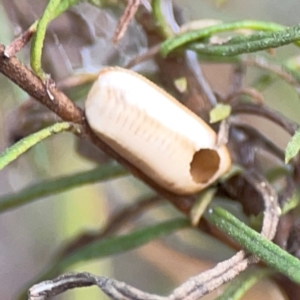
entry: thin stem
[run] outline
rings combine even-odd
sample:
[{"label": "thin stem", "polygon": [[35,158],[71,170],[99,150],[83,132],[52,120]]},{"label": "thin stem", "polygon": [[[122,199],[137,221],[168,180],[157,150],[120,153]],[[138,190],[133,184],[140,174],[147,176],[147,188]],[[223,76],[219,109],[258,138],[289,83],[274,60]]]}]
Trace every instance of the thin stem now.
[{"label": "thin stem", "polygon": [[299,260],[285,251],[244,224],[225,210],[219,207],[214,207],[209,213],[208,218],[211,223],[217,226],[220,230],[224,231],[239,242],[244,247],[260,258],[268,265],[274,268],[278,271],[288,276],[293,281],[299,284],[300,282],[300,264]]},{"label": "thin stem", "polygon": [[217,105],[217,100],[215,95],[210,85],[206,80],[199,62],[198,61],[196,53],[190,50],[186,50],[184,56],[188,71],[189,71],[197,84],[198,90],[202,92],[201,93],[206,99],[206,100],[209,104],[210,108],[211,108]]},{"label": "thin stem", "polygon": [[29,290],[29,300],[45,300],[51,297],[53,297],[73,288],[84,287],[93,285],[97,285],[99,287],[109,296],[113,299],[134,300],[167,300],[167,298],[143,292],[122,282],[111,279],[105,277],[95,276],[89,273],[85,272],[86,273],[71,273],[60,276],[53,280],[46,281],[35,285]]},{"label": "thin stem", "polygon": [[55,134],[65,131],[70,131],[74,130],[74,131],[78,130],[72,123],[66,122],[60,122],[62,123],[57,123],[49,127],[43,129],[24,138],[5,150],[4,152],[0,154],[0,170],[1,170],[20,156],[32,147],[43,140]]},{"label": "thin stem", "polygon": [[4,54],[7,58],[14,56],[29,42],[35,31],[35,24],[33,24],[33,25],[14,40],[7,46],[6,46]]},{"label": "thin stem", "polygon": [[44,44],[44,40],[48,23],[52,20],[52,16],[54,15],[54,12],[59,5],[61,1],[59,0],[49,0],[49,1],[41,17],[38,21],[35,34],[33,38],[31,49],[31,66],[32,68],[38,76],[42,79],[44,79],[44,74],[42,68],[41,62],[42,56],[42,52]]},{"label": "thin stem", "polygon": [[263,117],[273,122],[287,131],[290,135],[294,135],[295,131],[297,130],[298,126],[294,121],[289,120],[277,112],[263,105],[260,105],[248,103],[240,103],[232,107],[232,114],[249,114]]},{"label": "thin stem", "polygon": [[174,291],[169,297],[170,300],[196,300],[212,291],[218,287],[234,278],[240,273],[246,269],[253,262],[251,255],[248,259],[245,251],[240,251],[233,256],[233,257],[218,264],[212,269],[204,272],[197,276],[193,277],[189,279],[183,284],[176,289]]},{"label": "thin stem", "polygon": [[123,37],[126,32],[127,28],[128,28],[129,24],[134,17],[136,13],[141,2],[140,0],[128,0],[128,2],[124,11],[118,22],[117,27],[114,34],[113,41],[115,43],[117,43]]},{"label": "thin stem", "polygon": [[9,195],[0,197],[0,212],[2,213],[6,211],[14,208],[18,208],[22,205],[28,204],[43,197],[59,193],[75,187],[79,187],[82,185],[100,182],[104,180],[108,180],[114,178],[125,175],[127,172],[120,165],[112,164],[108,164],[99,167],[92,170],[82,172],[70,175],[43,181],[33,185],[27,187],[16,193],[10,194]]},{"label": "thin stem", "polygon": [[[170,17],[169,18],[173,16],[173,12],[170,13],[171,9],[173,8],[172,5],[171,1],[167,0],[152,0],[151,2],[152,10],[152,14],[156,24],[164,38],[169,38],[174,36],[174,29],[173,29],[171,24],[167,21],[166,16]],[[168,14],[163,12],[163,8],[165,8],[164,11],[168,10]],[[177,24],[177,28],[179,28],[178,26]],[[175,23],[175,20],[174,22],[171,23]],[[165,7],[168,6],[167,8]]]},{"label": "thin stem", "polygon": [[130,69],[139,64],[152,58],[159,53],[160,45],[161,44],[158,44],[146,50],[146,52],[140,54],[128,62],[125,67],[126,68]]},{"label": "thin stem", "polygon": [[85,118],[83,111],[78,107],[63,93],[56,88],[55,85],[50,85],[49,90],[54,99],[50,99],[50,98],[46,88],[39,78],[19,61],[16,57],[6,58],[4,54],[5,47],[0,44],[0,71],[30,95],[66,121],[70,121],[74,123],[82,125],[82,131],[81,135],[87,138],[100,149],[115,159],[126,168],[129,169],[132,174],[148,184],[159,194],[166,198],[180,210],[188,215],[194,201],[194,198],[190,196],[178,196],[162,188],[147,176],[113,150],[95,135],[89,126]]},{"label": "thin stem", "polygon": [[254,146],[264,149],[267,152],[272,154],[276,157],[281,161],[285,160],[284,159],[284,153],[282,149],[280,148],[265,136],[258,130],[254,128],[253,127],[239,121],[240,120],[234,120],[234,119],[230,121],[233,126],[239,130],[243,131],[251,140],[251,145]]},{"label": "thin stem", "polygon": [[270,277],[274,272],[269,269],[250,269],[241,274],[237,279],[230,283],[223,293],[214,300],[237,300],[242,299],[242,298],[252,286],[258,283],[263,279],[267,277]]},{"label": "thin stem", "polygon": [[251,38],[245,37],[240,43],[236,44],[232,44],[229,42],[222,45],[217,45],[195,44],[190,47],[199,53],[209,55],[228,56],[232,56],[264,50],[272,48],[276,48],[282,46],[298,41],[300,38],[300,25],[295,26],[277,32],[271,33],[266,33],[262,36],[261,34],[257,40]]},{"label": "thin stem", "polygon": [[284,30],[285,27],[281,25],[273,23],[264,22],[248,20],[243,21],[224,24],[222,23],[217,25],[202,29],[188,32],[178,36],[174,38],[170,38],[161,45],[161,52],[162,56],[167,56],[171,52],[178,48],[190,43],[195,42],[208,37],[212,35],[217,33],[231,31],[241,29],[247,29],[265,31],[275,31]]},{"label": "thin stem", "polygon": [[239,98],[244,95],[246,95],[250,97],[253,102],[259,105],[262,105],[264,102],[264,98],[262,94],[256,89],[250,87],[250,88],[245,87],[243,88],[242,88],[233,92],[226,97],[222,102],[229,103],[232,105],[234,105],[235,100],[239,102],[240,102],[240,99]]}]

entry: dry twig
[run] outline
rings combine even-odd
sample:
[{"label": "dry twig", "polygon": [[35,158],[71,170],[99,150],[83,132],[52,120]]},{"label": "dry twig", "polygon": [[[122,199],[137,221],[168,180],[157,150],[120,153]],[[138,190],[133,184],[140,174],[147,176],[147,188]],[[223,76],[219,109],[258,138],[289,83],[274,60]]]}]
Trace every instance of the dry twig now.
[{"label": "dry twig", "polygon": [[126,7],[117,25],[113,39],[113,42],[116,43],[123,37],[127,29],[130,22],[134,17],[136,13],[141,2],[140,0],[128,0],[127,6]]},{"label": "dry twig", "polygon": [[81,135],[87,138],[100,149],[115,159],[125,167],[129,169],[133,175],[139,178],[145,182],[155,190],[159,194],[171,201],[178,209],[187,214],[192,206],[194,200],[193,197],[181,196],[176,195],[160,187],[138,169],[123,158],[102,141],[93,133],[85,119],[84,112],[71,101],[65,94],[60,91],[53,85],[49,85],[49,93],[53,96],[53,100],[51,100],[47,91],[48,90],[41,80],[15,57],[8,58],[4,56],[5,47],[0,44],[0,72],[2,73],[14,82],[31,96],[57,114],[61,119],[82,125],[82,130]]}]

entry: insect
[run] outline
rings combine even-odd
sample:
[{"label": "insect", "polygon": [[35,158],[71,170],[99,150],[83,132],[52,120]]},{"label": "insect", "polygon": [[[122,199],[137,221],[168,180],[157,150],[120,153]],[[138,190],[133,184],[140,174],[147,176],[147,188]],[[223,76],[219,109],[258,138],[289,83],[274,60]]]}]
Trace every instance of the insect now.
[{"label": "insect", "polygon": [[85,104],[85,110],[88,123],[96,135],[122,156],[133,164],[162,187],[177,194],[193,194],[205,188],[217,179],[228,170],[232,162],[226,146],[216,146],[217,135],[205,122],[166,92],[144,77],[132,71],[116,67],[107,67],[100,72],[87,97]]}]

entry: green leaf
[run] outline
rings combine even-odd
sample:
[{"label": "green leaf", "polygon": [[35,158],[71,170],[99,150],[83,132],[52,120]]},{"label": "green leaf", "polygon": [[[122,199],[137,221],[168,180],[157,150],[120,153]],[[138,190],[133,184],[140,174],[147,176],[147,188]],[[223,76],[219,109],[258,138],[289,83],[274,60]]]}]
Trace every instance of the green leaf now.
[{"label": "green leaf", "polygon": [[41,63],[43,45],[47,26],[53,18],[55,14],[55,11],[59,4],[60,4],[61,0],[49,0],[49,1],[44,11],[42,16],[38,21],[35,34],[32,41],[31,52],[30,57],[31,55],[31,66],[35,73],[42,79],[44,79],[44,74],[42,70]]},{"label": "green leaf", "polygon": [[225,210],[219,207],[211,208],[206,215],[208,221],[233,238],[247,250],[264,261],[269,266],[281,273],[285,275],[293,281],[299,284],[300,282],[300,260],[293,256],[262,236],[258,233],[247,226]]},{"label": "green leaf", "polygon": [[33,146],[48,137],[63,131],[69,131],[74,128],[74,124],[67,122],[60,122],[62,123],[57,123],[53,125],[28,136],[7,149],[0,155],[0,171],[6,166],[17,158]]},{"label": "green leaf", "polygon": [[213,199],[218,189],[214,188],[208,188],[199,194],[195,202],[194,203],[190,212],[190,217],[192,225],[195,227],[199,224],[201,218],[207,208]]},{"label": "green leaf", "polygon": [[285,29],[285,27],[281,25],[275,23],[267,22],[252,20],[246,20],[242,21],[228,23],[223,23],[209,27],[203,29],[190,31],[177,36],[173,38],[170,38],[163,42],[160,49],[161,55],[164,57],[170,53],[178,48],[190,43],[202,40],[211,36],[217,33],[224,32],[232,31],[242,29],[247,29],[261,31],[281,31]]},{"label": "green leaf", "polygon": [[54,9],[52,16],[50,20],[51,21],[64,12],[71,7],[80,2],[84,0],[60,0],[59,6],[58,4]]},{"label": "green leaf", "polygon": [[31,52],[30,56],[31,60],[31,66],[34,72],[43,80],[45,76],[42,67],[41,63],[43,46],[47,27],[50,22],[70,7],[74,5],[81,0],[49,0],[49,1],[40,19],[31,26],[32,28],[36,28],[36,31],[33,37],[31,48]]},{"label": "green leaf", "polygon": [[[97,241],[87,245],[71,253],[59,261],[50,263],[49,268],[42,274],[33,280],[28,286],[35,284],[36,282],[40,282],[56,276],[60,272],[78,262],[87,261],[108,257],[112,255],[120,254],[146,244],[152,240],[160,238],[178,230],[189,227],[190,223],[188,219],[184,218],[179,218],[167,221],[135,231],[135,232],[120,236],[112,237]],[[27,286],[16,299],[25,300],[27,295]]]},{"label": "green leaf", "polygon": [[241,299],[248,290],[254,285],[264,278],[268,277],[269,276],[273,273],[270,269],[262,269],[252,268],[247,270],[237,277],[236,279],[229,283],[227,287],[223,293],[218,297],[214,300],[236,300]]},{"label": "green leaf", "polygon": [[268,32],[264,33],[254,34],[250,36],[244,36],[234,40],[230,40],[226,43],[220,45],[216,44],[214,45],[201,43],[195,44],[190,46],[190,48],[198,53],[202,54],[220,56],[234,56],[242,54],[266,50],[271,48],[275,48],[293,43],[299,45],[300,35],[300,25],[292,27],[288,27],[287,29],[271,33]]},{"label": "green leaf", "polygon": [[300,129],[298,129],[289,142],[285,150],[285,162],[286,164],[299,153],[300,147]]},{"label": "green leaf", "polygon": [[179,229],[185,228],[191,225],[188,219],[178,218],[158,224],[141,229],[129,234],[115,237],[111,237],[101,241],[97,241],[85,246],[80,249],[75,251],[68,256],[63,259],[57,264],[57,268],[61,269],[65,269],[76,263],[84,261],[88,261],[105,257],[131,250],[149,242],[150,241],[159,238]]},{"label": "green leaf", "polygon": [[28,204],[40,198],[58,193],[87,184],[99,182],[112,179],[126,174],[127,172],[124,168],[119,165],[113,163],[103,165],[92,170],[82,172],[67,176],[46,180],[25,188],[20,191],[16,193],[5,196],[0,198],[0,212],[6,211],[10,209],[16,208],[22,205]]},{"label": "green leaf", "polygon": [[160,31],[165,38],[169,38],[174,36],[174,31],[169,23],[166,19],[166,15],[163,13],[162,8],[163,5],[161,0],[152,0],[151,3],[152,10],[152,14],[156,24],[158,27]]},{"label": "green leaf", "polygon": [[298,205],[299,207],[300,201],[300,188],[296,189],[294,193],[284,202],[282,209],[282,215],[286,214],[292,210],[294,210]]},{"label": "green leaf", "polygon": [[215,123],[227,118],[230,115],[231,111],[231,106],[226,104],[224,104],[218,103],[210,112],[210,123]]}]

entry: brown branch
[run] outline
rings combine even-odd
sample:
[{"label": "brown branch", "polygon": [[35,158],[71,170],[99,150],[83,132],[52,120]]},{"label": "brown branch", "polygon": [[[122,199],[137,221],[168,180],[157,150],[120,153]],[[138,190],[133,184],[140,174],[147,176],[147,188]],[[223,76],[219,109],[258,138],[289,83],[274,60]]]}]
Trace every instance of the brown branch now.
[{"label": "brown branch", "polygon": [[290,120],[289,120],[279,113],[263,105],[259,105],[250,103],[239,103],[235,105],[234,105],[232,109],[232,113],[233,115],[238,114],[248,114],[262,117],[269,120],[273,122],[284,129],[285,130],[291,135],[293,135],[299,126],[294,122]]},{"label": "brown branch", "polygon": [[84,112],[78,107],[63,93],[56,88],[55,84],[51,84],[46,88],[45,84],[30,70],[15,57],[8,58],[4,56],[5,46],[0,44],[0,72],[10,79],[31,96],[57,114],[61,119],[82,125],[82,129],[81,136],[86,137],[100,149],[116,160],[130,171],[134,176],[139,178],[155,190],[159,194],[170,201],[172,203],[181,211],[186,214],[188,214],[194,201],[194,198],[190,196],[178,196],[162,188],[151,179],[133,165],[118,154],[96,136],[90,128],[85,118]]},{"label": "brown branch", "polygon": [[235,101],[237,101],[238,104],[241,96],[244,95],[249,96],[254,103],[261,105],[264,103],[264,98],[262,94],[257,90],[253,88],[249,87],[244,87],[240,89],[233,92],[226,97],[223,101],[225,103],[231,103],[233,106]]},{"label": "brown branch", "polygon": [[16,84],[34,98],[46,106],[64,120],[69,121],[80,124],[84,116],[83,112],[64,94],[58,90],[52,84],[49,88],[49,92],[53,95],[54,99],[55,100],[51,100],[48,94],[45,86],[41,80],[15,57],[7,58],[4,53],[5,49],[4,45],[0,45],[0,72],[2,73]]},{"label": "brown branch", "polygon": [[[129,64],[131,67],[135,64],[153,57],[158,67],[157,77],[162,85],[177,99],[185,104],[186,106],[197,114],[206,121],[208,120],[208,113],[213,106],[215,105],[216,101],[214,94],[206,80],[203,74],[196,56],[191,50],[184,51],[183,55],[171,55],[166,58],[162,58],[157,51],[159,46],[164,40],[159,31],[154,24],[152,15],[145,9],[142,6],[136,17],[137,21],[142,27],[147,36],[149,51],[143,53],[136,60],[132,60]],[[166,18],[169,26],[174,29],[179,28],[177,22],[180,24],[184,23],[183,17],[180,8],[171,1],[166,1],[164,4],[164,12],[168,17]],[[175,80],[182,77],[186,79],[188,87],[184,93],[178,91],[174,83]]]},{"label": "brown branch", "polygon": [[128,69],[132,68],[137,65],[145,61],[149,60],[159,53],[160,48],[160,44],[157,44],[148,49],[144,52],[130,60],[126,65],[125,68],[129,68]]},{"label": "brown branch", "polygon": [[5,49],[4,55],[8,58],[14,56],[29,42],[33,35],[34,31],[34,30],[31,26],[29,29],[24,32],[7,46]]},{"label": "brown branch", "polygon": [[[94,285],[98,285],[105,293],[113,299],[142,300],[182,300],[186,299],[195,300],[215,289],[221,285],[236,277],[240,273],[246,269],[249,265],[259,261],[259,259],[241,250],[231,258],[216,265],[215,267],[189,279],[184,283],[173,291],[169,296],[165,297],[146,293],[126,284],[126,283],[100,276],[99,277],[88,273],[76,273],[63,275],[53,280],[42,282],[33,286],[29,291],[29,299],[34,300],[38,299],[45,300],[52,296],[58,295],[71,288]],[[276,229],[279,217],[278,205],[276,192],[268,182],[260,175],[254,172],[250,172],[246,174],[248,180],[261,195],[264,201],[265,207],[261,234],[268,239],[273,239]]]},{"label": "brown branch", "polygon": [[113,39],[113,42],[116,43],[123,37],[128,27],[130,22],[134,17],[137,11],[140,4],[140,0],[128,0],[128,2],[124,11],[118,22]]},{"label": "brown branch", "polygon": [[[239,119],[231,118],[230,123],[230,125],[242,132],[249,140],[249,145],[253,145],[253,151],[255,152],[257,148],[259,148],[273,155],[282,162],[284,161],[284,151],[264,135],[258,130],[255,128],[243,122]],[[246,157],[241,158],[243,159],[244,158],[248,160]]]}]

